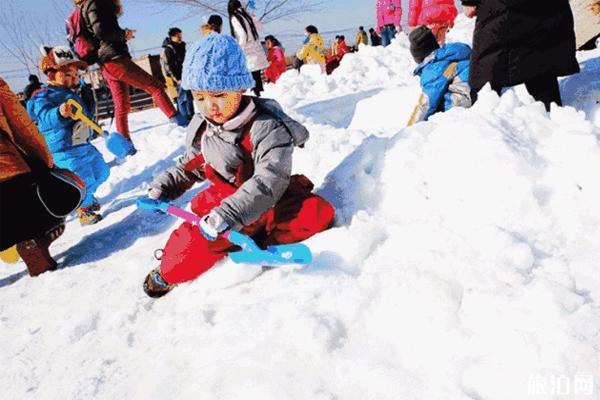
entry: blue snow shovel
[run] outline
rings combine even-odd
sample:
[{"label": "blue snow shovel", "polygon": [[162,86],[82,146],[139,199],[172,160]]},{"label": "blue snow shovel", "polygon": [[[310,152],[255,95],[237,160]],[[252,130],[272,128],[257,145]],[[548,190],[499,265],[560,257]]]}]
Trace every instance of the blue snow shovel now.
[{"label": "blue snow shovel", "polygon": [[68,99],[67,104],[75,110],[75,114],[71,118],[74,120],[78,120],[87,125],[105,139],[106,139],[106,145],[109,151],[115,155],[119,159],[124,159],[133,149],[133,144],[128,140],[118,133],[116,132],[109,133],[105,131],[97,124],[86,116],[83,112],[83,108],[78,102],[73,99]]},{"label": "blue snow shovel", "polygon": [[[311,263],[312,259],[312,254],[309,248],[305,245],[300,243],[275,245],[269,246],[265,249],[261,249],[250,237],[235,230],[231,230],[222,235],[222,236],[237,246],[241,247],[240,251],[228,253],[230,259],[236,263],[242,263],[265,266],[273,266],[294,264],[297,265],[307,265]],[[199,226],[201,218],[196,215],[159,200],[154,200],[144,197],[137,200],[137,207],[141,209],[150,210],[157,210],[185,220],[193,225]]]}]

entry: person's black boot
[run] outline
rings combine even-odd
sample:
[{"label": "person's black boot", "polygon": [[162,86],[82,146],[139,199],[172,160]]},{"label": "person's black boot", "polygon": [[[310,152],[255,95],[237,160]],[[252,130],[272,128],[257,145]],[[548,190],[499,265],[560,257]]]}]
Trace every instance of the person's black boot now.
[{"label": "person's black boot", "polygon": [[143,286],[144,291],[149,297],[156,298],[162,297],[176,286],[173,284],[168,284],[162,277],[160,273],[160,267],[150,271],[145,280]]}]

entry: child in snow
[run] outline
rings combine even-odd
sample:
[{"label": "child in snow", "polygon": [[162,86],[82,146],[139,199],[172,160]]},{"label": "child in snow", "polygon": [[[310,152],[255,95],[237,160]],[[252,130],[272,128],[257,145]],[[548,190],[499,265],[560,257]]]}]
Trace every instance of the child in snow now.
[{"label": "child in snow", "polygon": [[98,213],[100,205],[94,196],[97,189],[109,177],[109,168],[100,153],[90,142],[92,136],[90,128],[81,122],[72,120],[73,112],[70,106],[66,104],[69,99],[73,99],[83,107],[85,115],[92,119],[93,115],[79,96],[72,89],[78,85],[78,68],[85,68],[86,64],[76,58],[71,49],[65,46],[58,46],[53,48],[43,47],[45,54],[40,61],[40,68],[48,78],[48,84],[35,92],[27,104],[27,110],[32,119],[37,122],[39,129],[44,136],[54,159],[55,166],[72,171],[85,181],[86,187],[86,195],[77,212],[81,225],[88,225],[98,223],[102,218]]},{"label": "child in snow", "polygon": [[325,71],[325,62],[323,38],[322,37],[315,26],[311,25],[305,28],[305,34],[308,40],[305,43],[302,48],[300,48],[295,56],[305,64],[317,64],[321,65],[323,71]]},{"label": "child in snow", "polygon": [[207,180],[213,184],[197,195],[191,202],[192,211],[201,217],[200,229],[186,222],[172,233],[164,249],[160,267],[150,272],[144,283],[144,290],[150,297],[160,297],[172,289],[175,284],[192,280],[205,272],[235,248],[231,243],[218,236],[227,230],[234,229],[251,236],[261,246],[302,241],[328,228],[333,222],[334,209],[327,201],[311,192],[313,185],[304,175],[291,175],[293,146],[302,146],[308,138],[308,132],[303,126],[286,115],[275,101],[242,95],[256,84],[247,68],[243,52],[232,37],[221,35],[209,35],[192,46],[185,60],[182,85],[193,93],[199,112],[189,125],[186,152],[176,165],[163,173],[151,184],[149,198],[171,200],[180,196],[197,182]]},{"label": "child in snow", "polygon": [[339,66],[341,61],[345,54],[352,52],[345,42],[345,35],[340,36],[336,36],[335,43],[336,41],[336,53],[327,58],[326,63],[326,73],[329,75]]},{"label": "child in snow", "polygon": [[440,45],[444,45],[446,34],[449,29],[453,27],[455,19],[458,13],[454,0],[410,0],[409,5],[408,23],[409,27],[413,28],[417,26],[424,25],[429,27]]},{"label": "child in snow", "polygon": [[455,106],[466,107],[471,107],[470,87],[468,83],[469,73],[469,62],[471,49],[468,45],[461,43],[454,43],[446,44],[440,47],[435,37],[430,29],[424,26],[420,26],[413,30],[409,36],[411,54],[415,60],[419,64],[413,73],[420,77],[422,93],[408,124],[409,126],[417,122],[425,120],[438,111],[445,111]]},{"label": "child in snow", "polygon": [[268,50],[267,58],[271,65],[264,71],[265,78],[267,82],[275,83],[279,78],[287,69],[285,54],[280,42],[272,35],[265,36],[265,44]]}]

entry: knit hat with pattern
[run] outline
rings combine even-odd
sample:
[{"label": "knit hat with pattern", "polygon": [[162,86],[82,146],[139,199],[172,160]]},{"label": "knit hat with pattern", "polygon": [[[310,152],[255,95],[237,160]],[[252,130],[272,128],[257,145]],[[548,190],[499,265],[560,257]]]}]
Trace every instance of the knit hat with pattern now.
[{"label": "knit hat with pattern", "polygon": [[191,45],[186,54],[183,66],[182,79],[182,87],[187,90],[201,90],[218,92],[223,91],[243,91],[255,87],[255,82],[247,67],[246,59],[241,48],[232,37],[219,34],[213,32]]}]

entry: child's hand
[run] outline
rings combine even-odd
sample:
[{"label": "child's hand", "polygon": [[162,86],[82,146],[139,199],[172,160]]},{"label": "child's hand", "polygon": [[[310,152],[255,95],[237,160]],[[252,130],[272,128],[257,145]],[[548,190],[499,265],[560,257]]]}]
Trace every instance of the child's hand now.
[{"label": "child's hand", "polygon": [[59,106],[59,112],[62,117],[67,118],[72,118],[75,114],[73,111],[72,107],[66,103],[64,103]]},{"label": "child's hand", "polygon": [[201,232],[204,237],[210,241],[215,241],[218,237],[218,235],[226,231],[229,227],[228,225],[218,213],[211,211],[210,213],[201,218],[199,227]]},{"label": "child's hand", "polygon": [[151,188],[148,193],[148,198],[152,199],[153,200],[158,200],[161,198],[162,194],[162,190],[155,188]]}]

